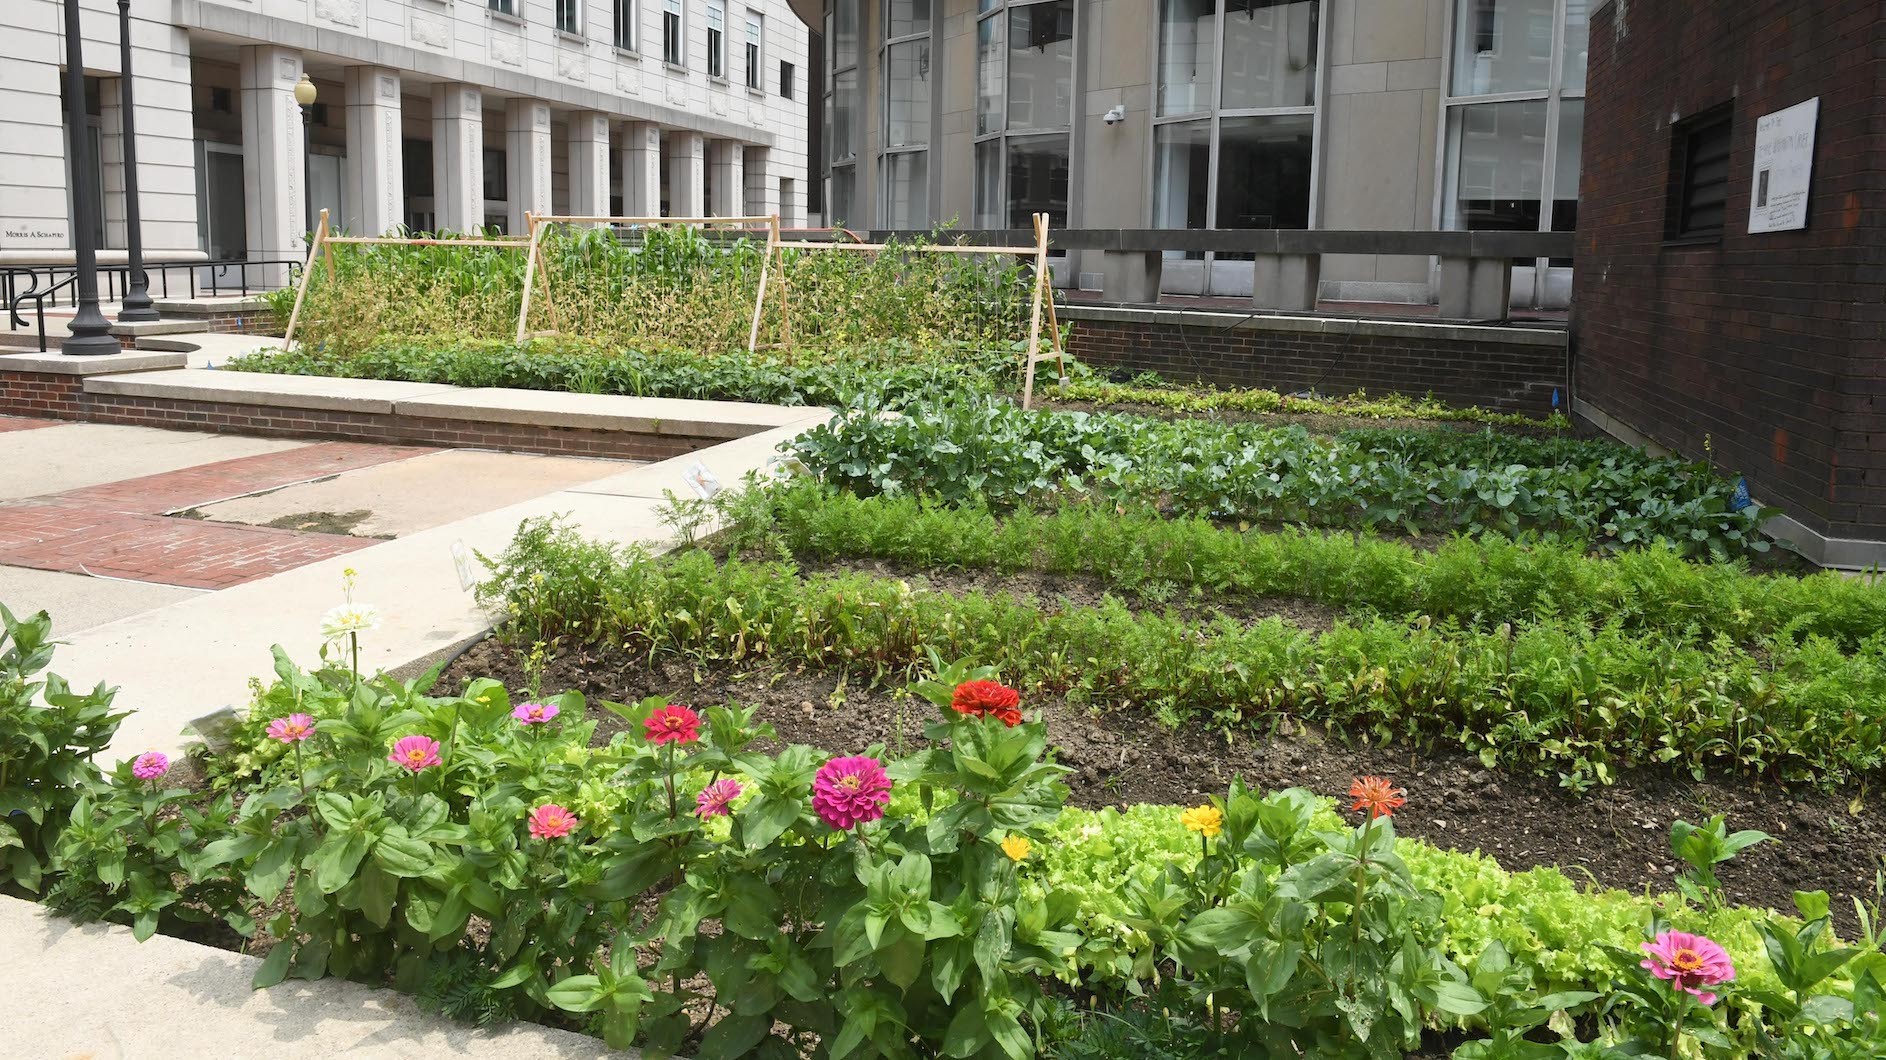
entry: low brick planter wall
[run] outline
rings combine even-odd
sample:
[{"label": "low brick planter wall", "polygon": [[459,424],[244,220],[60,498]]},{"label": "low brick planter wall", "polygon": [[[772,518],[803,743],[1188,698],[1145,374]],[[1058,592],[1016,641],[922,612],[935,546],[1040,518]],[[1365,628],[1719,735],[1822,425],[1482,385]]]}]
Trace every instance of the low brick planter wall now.
[{"label": "low brick planter wall", "polygon": [[1323,394],[1344,395],[1360,390],[1419,398],[1429,395],[1447,403],[1530,414],[1551,412],[1553,390],[1566,387],[1568,372],[1566,335],[1560,329],[1458,325],[1419,322],[1259,316],[1238,313],[1073,306],[1060,310],[1062,318],[1074,322],[1070,352],[1087,364],[1135,372],[1152,371],[1170,379],[1229,387],[1263,387],[1287,393],[1312,389]]}]

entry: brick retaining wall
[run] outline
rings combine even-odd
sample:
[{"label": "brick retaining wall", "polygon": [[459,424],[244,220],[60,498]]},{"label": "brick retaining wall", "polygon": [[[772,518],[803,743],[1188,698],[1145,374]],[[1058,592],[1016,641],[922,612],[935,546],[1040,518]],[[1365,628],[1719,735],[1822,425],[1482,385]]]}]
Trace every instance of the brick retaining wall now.
[{"label": "brick retaining wall", "polygon": [[0,414],[250,435],[356,440],[654,461],[682,455],[727,441],[726,437],[705,437],[487,422],[471,420],[293,408],[255,404],[146,398],[84,392],[82,376],[5,370],[0,361]]},{"label": "brick retaining wall", "polygon": [[1553,390],[1566,387],[1568,370],[1563,332],[1558,331],[1314,319],[1292,326],[1287,318],[1265,317],[1258,321],[1231,314],[1118,312],[1076,308],[1062,314],[1075,321],[1069,351],[1085,363],[1228,387],[1263,387],[1287,393],[1309,389],[1325,394],[1394,393],[1418,398],[1430,395],[1446,403],[1541,415],[1552,411]]}]

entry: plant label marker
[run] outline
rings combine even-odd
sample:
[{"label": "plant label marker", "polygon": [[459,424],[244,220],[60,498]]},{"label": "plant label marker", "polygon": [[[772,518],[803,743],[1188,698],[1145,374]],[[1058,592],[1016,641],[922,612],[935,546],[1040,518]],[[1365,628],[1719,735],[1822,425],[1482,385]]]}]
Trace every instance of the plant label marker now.
[{"label": "plant label marker", "polygon": [[684,479],[696,495],[702,500],[710,500],[723,489],[721,482],[706,466],[703,462],[697,461],[688,467],[684,473]]},{"label": "plant label marker", "polygon": [[462,591],[471,591],[475,580],[471,568],[469,551],[461,538],[457,539],[450,545],[450,551],[454,564],[458,580]]}]

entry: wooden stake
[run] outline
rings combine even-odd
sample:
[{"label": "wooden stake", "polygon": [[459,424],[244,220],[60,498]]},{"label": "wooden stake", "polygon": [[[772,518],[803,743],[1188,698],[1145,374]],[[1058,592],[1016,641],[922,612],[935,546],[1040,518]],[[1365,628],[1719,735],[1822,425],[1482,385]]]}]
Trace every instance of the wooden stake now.
[{"label": "wooden stake", "polygon": [[779,232],[778,217],[775,215],[769,218],[768,236],[749,336],[748,352],[750,357],[756,350],[767,288],[769,283],[772,261],[779,242]]},{"label": "wooden stake", "polygon": [[[327,208],[323,208],[320,213],[318,223],[311,243],[294,304],[284,337],[284,350],[292,344],[302,306],[310,283],[315,258],[327,241],[328,216]],[[329,260],[331,270],[331,256]]]},{"label": "wooden stake", "polygon": [[1037,346],[1040,332],[1043,294],[1047,282],[1048,248],[1046,214],[1037,213],[1032,216],[1036,237],[1035,260],[1035,282],[1031,302],[1031,320],[1027,344],[1023,404],[1025,410],[1031,408],[1037,359]]},{"label": "wooden stake", "polygon": [[535,217],[528,210],[526,214],[529,236],[526,269],[523,284],[520,312],[515,337],[515,343],[520,346],[526,342],[528,319],[532,299],[537,261],[539,232]]}]

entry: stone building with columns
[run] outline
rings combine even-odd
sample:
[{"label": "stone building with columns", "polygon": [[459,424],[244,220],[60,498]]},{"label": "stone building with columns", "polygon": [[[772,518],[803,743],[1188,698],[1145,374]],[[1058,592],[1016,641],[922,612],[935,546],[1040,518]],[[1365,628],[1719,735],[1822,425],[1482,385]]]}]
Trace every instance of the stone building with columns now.
[{"label": "stone building with columns", "polygon": [[[304,255],[308,216],[322,208],[350,234],[379,234],[393,229],[521,232],[527,213],[651,216],[778,214],[789,227],[805,222],[809,31],[783,0],[131,0],[133,88],[145,260],[289,260]],[[64,132],[62,0],[5,0],[0,15],[0,263],[71,261],[72,214]],[[121,261],[125,242],[119,77],[119,14],[116,0],[80,0],[89,133],[102,179],[101,261]],[[294,93],[305,74],[317,90],[305,112]]]}]

